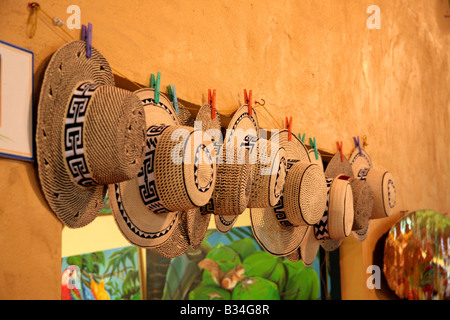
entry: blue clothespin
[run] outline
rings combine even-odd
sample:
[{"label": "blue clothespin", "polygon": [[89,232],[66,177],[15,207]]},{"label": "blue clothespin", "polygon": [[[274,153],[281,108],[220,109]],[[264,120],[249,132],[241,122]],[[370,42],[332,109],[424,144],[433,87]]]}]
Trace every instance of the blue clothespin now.
[{"label": "blue clothespin", "polygon": [[299,133],[298,136],[300,140],[304,143],[305,143],[305,135],[304,133],[302,137],[301,133]]},{"label": "blue clothespin", "polygon": [[154,74],[151,74],[150,85],[151,88],[155,89],[154,98],[155,103],[157,104],[159,103],[160,93],[160,86],[161,74],[159,71],[157,74],[156,81]]},{"label": "blue clothespin", "polygon": [[171,97],[173,104],[174,107],[177,114],[179,114],[178,101],[177,103],[176,89],[174,84],[173,87],[173,91],[172,88],[169,84],[168,88],[168,92],[170,97]]},{"label": "blue clothespin", "polygon": [[320,159],[319,158],[317,147],[316,140],[315,136],[314,139],[310,138],[309,139],[311,148],[313,148],[315,155],[316,160]]},{"label": "blue clothespin", "polygon": [[356,139],[356,137],[353,137],[355,145],[356,148],[357,146],[359,150],[359,154],[362,155],[362,151],[360,141],[359,135]]},{"label": "blue clothespin", "polygon": [[92,54],[92,31],[93,27],[91,23],[88,23],[88,27],[85,26],[87,25],[82,25],[82,41],[85,41],[86,43],[86,56],[89,58],[91,58]]}]

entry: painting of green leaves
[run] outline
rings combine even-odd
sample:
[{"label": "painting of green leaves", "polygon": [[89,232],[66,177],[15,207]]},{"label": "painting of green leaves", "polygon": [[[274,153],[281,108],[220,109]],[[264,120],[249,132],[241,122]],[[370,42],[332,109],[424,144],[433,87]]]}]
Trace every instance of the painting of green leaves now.
[{"label": "painting of green leaves", "polygon": [[[138,255],[136,246],[128,246],[126,247],[118,248],[67,257],[63,258],[62,265],[62,300],[141,300]],[[74,273],[69,266],[77,266],[80,274]]]},{"label": "painting of green leaves", "polygon": [[309,268],[305,267],[302,261],[293,262],[283,258],[273,256],[263,250],[254,238],[250,227],[238,227],[232,229],[226,234],[222,234],[214,229],[209,229],[200,247],[194,250],[190,248],[188,252],[179,257],[172,259],[168,259],[150,250],[147,251],[147,299],[178,300],[315,300],[320,298],[319,269],[319,259]]}]

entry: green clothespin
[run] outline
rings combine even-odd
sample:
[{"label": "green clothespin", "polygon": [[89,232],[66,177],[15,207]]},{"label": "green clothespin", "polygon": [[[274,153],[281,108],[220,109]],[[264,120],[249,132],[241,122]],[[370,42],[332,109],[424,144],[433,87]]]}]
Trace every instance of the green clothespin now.
[{"label": "green clothespin", "polygon": [[305,135],[304,133],[302,137],[301,133],[299,133],[298,136],[300,140],[304,143],[305,143]]},{"label": "green clothespin", "polygon": [[160,92],[160,86],[161,74],[159,71],[157,74],[156,81],[154,74],[151,74],[150,85],[151,88],[155,89],[154,100],[156,104],[159,104]]},{"label": "green clothespin", "polygon": [[317,147],[316,140],[315,136],[314,139],[310,138],[309,137],[311,149],[312,147],[314,150],[316,160],[318,160],[319,159]]},{"label": "green clothespin", "polygon": [[171,100],[173,103],[176,113],[179,114],[178,101],[177,103],[176,89],[174,84],[173,87],[173,91],[171,85],[168,85],[168,90],[169,96]]}]

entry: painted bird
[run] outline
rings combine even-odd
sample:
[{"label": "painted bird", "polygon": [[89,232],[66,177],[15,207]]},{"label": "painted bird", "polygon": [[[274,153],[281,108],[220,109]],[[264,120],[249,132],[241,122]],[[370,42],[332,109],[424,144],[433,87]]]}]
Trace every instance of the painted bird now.
[{"label": "painted bird", "polygon": [[110,296],[106,289],[105,288],[105,284],[103,279],[98,283],[93,279],[91,279],[90,285],[92,293],[94,296],[96,300],[111,300]]},{"label": "painted bird", "polygon": [[62,279],[61,294],[62,300],[82,300],[79,290],[74,283],[78,276],[79,276],[76,270],[74,269],[66,268],[68,269],[65,269],[62,275]]}]

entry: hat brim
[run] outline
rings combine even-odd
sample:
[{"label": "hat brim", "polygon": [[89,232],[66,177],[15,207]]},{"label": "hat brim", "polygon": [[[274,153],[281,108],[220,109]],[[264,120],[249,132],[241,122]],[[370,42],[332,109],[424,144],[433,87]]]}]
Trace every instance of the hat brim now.
[{"label": "hat brim", "polygon": [[[155,248],[162,254],[170,258],[180,255],[188,248],[189,242],[185,218],[182,212],[155,213],[148,209],[142,200],[139,190],[139,186],[137,177],[134,179],[109,186],[109,195],[111,207],[117,226],[127,240],[134,245],[145,248]],[[165,124],[172,125],[180,125],[179,119],[176,114],[169,100],[164,95],[160,94],[160,100],[158,106],[154,102],[154,89],[150,88],[145,88],[135,92],[143,103],[146,116],[146,122],[147,128],[153,125]]]},{"label": "hat brim", "polygon": [[[250,209],[251,226],[254,237],[264,250],[273,255],[278,256],[287,256],[291,254],[299,248],[307,232],[308,226],[283,226],[277,218],[277,210],[275,206],[270,208],[254,208]],[[291,135],[291,141],[288,137],[289,135],[287,130],[283,130],[271,136],[271,141],[278,139],[279,145],[285,148],[289,160],[296,160],[310,162],[308,150],[304,144],[295,135]],[[283,201],[282,196],[280,201]]]},{"label": "hat brim", "polygon": [[103,184],[88,188],[81,187],[74,181],[66,167],[61,137],[65,124],[65,119],[69,98],[76,84],[83,82],[91,82],[101,85],[114,86],[114,78],[110,67],[107,61],[96,49],[92,48],[91,58],[86,58],[86,46],[84,41],[73,41],[58,49],[51,58],[44,75],[37,113],[36,142],[36,152],[39,176],[42,189],[49,206],[63,224],[70,228],[78,228],[88,225],[97,217],[107,191]]}]

